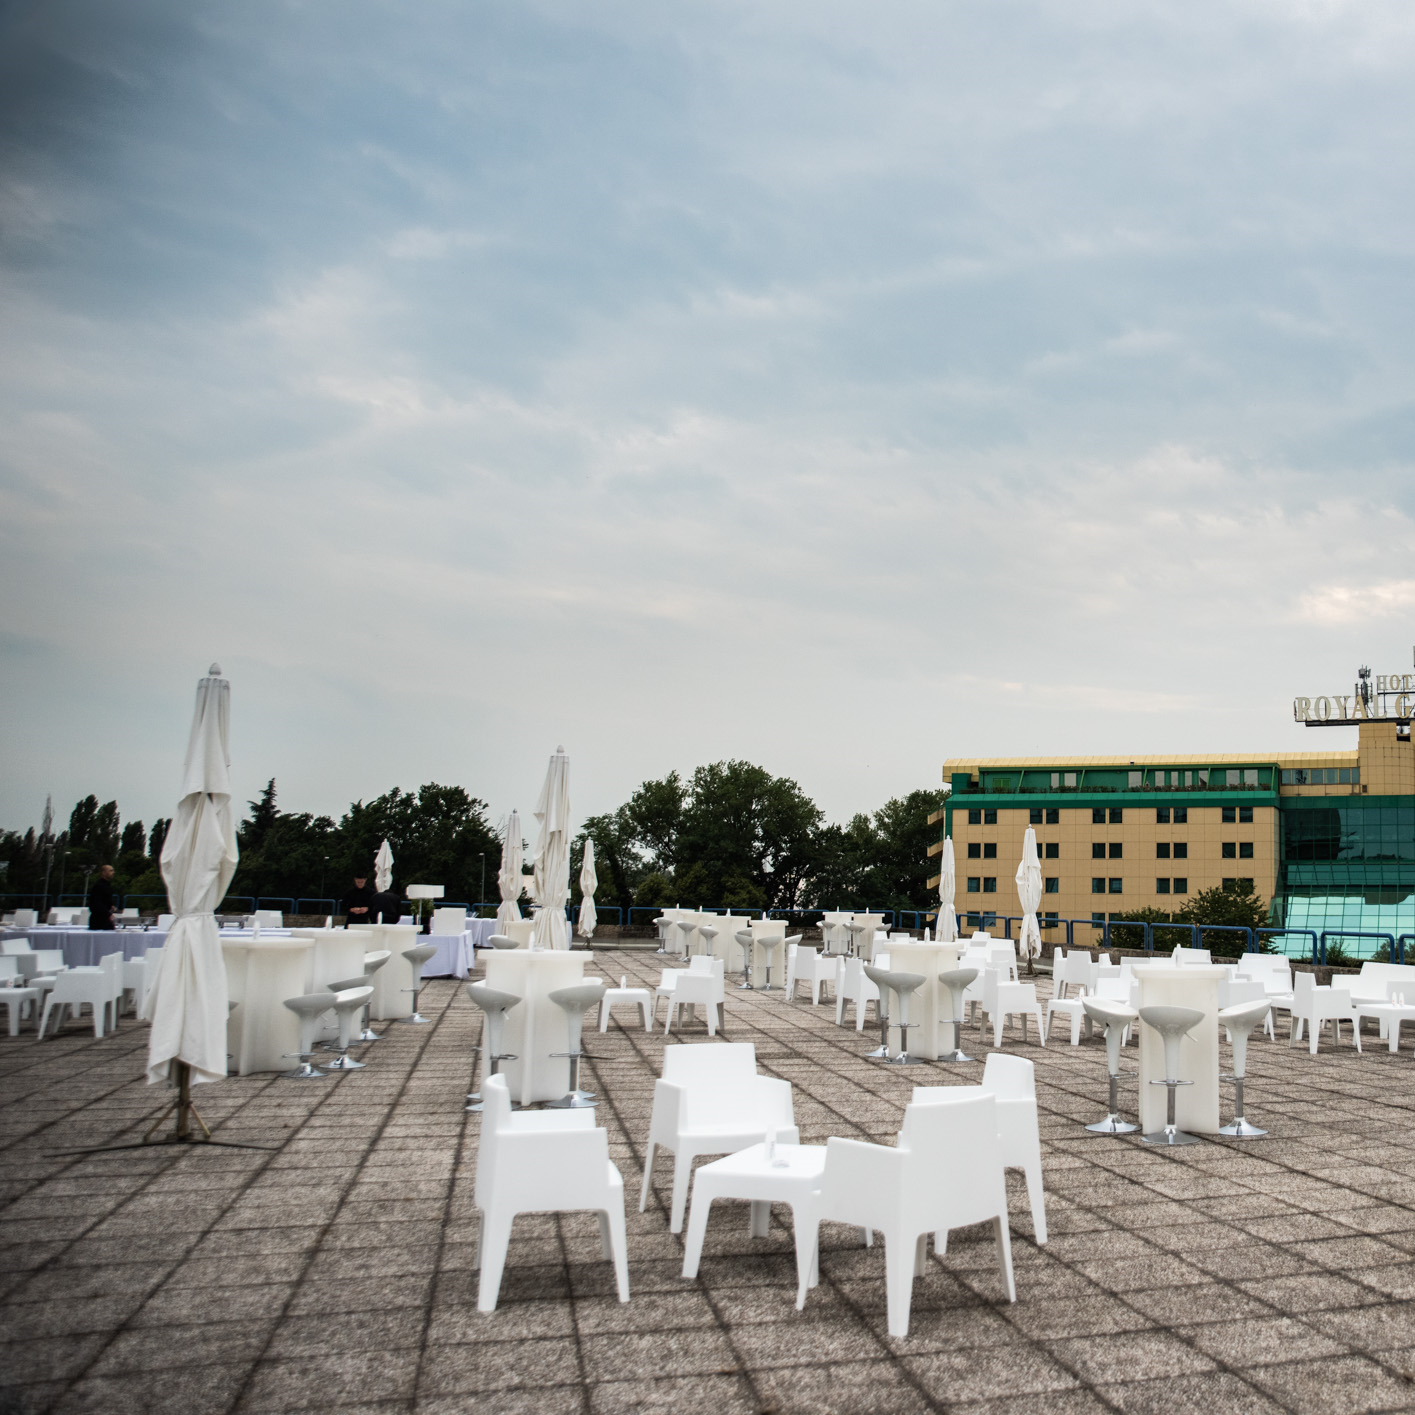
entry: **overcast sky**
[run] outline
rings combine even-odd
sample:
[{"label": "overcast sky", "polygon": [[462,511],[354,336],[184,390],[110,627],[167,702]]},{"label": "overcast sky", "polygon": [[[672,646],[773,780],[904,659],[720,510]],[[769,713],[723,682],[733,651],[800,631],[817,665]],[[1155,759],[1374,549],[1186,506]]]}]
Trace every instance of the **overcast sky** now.
[{"label": "overcast sky", "polygon": [[1346,690],[1358,664],[1409,672],[1415,633],[1415,278],[1415,13],[1407,3],[1025,3],[442,3],[3,0],[0,11],[0,825],[23,828],[92,790],[131,817],[171,814],[196,679],[217,658],[232,682],[232,767],[243,798],[275,775],[284,807],[338,813],[350,800],[435,779],[527,813],[557,742],[570,751],[576,815],[613,808],[644,778],[734,756],[795,778],[836,819],[938,779],[946,755],[1347,749],[1355,735],[1293,726],[1293,695]]}]

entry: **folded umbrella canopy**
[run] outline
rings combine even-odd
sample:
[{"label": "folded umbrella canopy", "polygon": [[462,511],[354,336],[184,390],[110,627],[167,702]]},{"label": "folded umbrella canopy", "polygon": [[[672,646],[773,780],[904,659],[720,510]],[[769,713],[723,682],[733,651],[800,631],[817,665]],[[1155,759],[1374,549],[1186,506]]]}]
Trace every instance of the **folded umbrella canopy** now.
[{"label": "folded umbrella canopy", "polygon": [[152,1022],[147,1069],[149,1084],[174,1076],[185,1089],[186,1081],[211,1082],[226,1076],[228,989],[215,910],[223,898],[238,863],[229,774],[229,686],[216,663],[199,683],[183,775],[183,793],[162,848],[160,866],[174,920],[166,938],[160,966],[143,1013]]},{"label": "folded umbrella canopy", "polygon": [[1034,959],[1041,954],[1041,938],[1037,915],[1043,892],[1041,866],[1037,850],[1035,831],[1029,826],[1025,832],[1022,856],[1015,876],[1020,904],[1024,916],[1018,946],[1019,958]]},{"label": "folded umbrella canopy", "polygon": [[956,881],[953,839],[946,836],[943,842],[939,891],[940,903],[936,918],[935,941],[955,941],[958,936],[957,920],[954,907]]},{"label": "folded umbrella canopy", "polygon": [[508,818],[498,878],[501,901],[496,917],[498,928],[523,920],[518,901],[523,887],[522,854],[522,828],[518,811],[513,810]]},{"label": "folded umbrella canopy", "polygon": [[532,946],[544,949],[568,949],[570,941],[565,910],[569,897],[569,836],[570,816],[568,781],[569,762],[562,746],[551,758],[535,813],[540,828],[533,863],[533,893],[539,908],[532,935]]},{"label": "folded umbrella canopy", "polygon": [[597,886],[597,878],[594,861],[594,841],[588,837],[585,842],[583,862],[580,874],[580,884],[582,892],[582,902],[579,915],[579,931],[582,937],[588,940],[592,939],[597,923],[597,916],[593,897]]},{"label": "folded umbrella canopy", "polygon": [[375,888],[378,893],[387,893],[391,887],[394,859],[388,840],[384,839],[375,857],[375,870],[374,874]]}]

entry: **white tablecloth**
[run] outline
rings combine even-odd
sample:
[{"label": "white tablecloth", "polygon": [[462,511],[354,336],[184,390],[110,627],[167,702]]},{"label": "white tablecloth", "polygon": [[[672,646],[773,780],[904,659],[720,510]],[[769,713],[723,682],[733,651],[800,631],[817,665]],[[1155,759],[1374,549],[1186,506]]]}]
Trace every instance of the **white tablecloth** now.
[{"label": "white tablecloth", "polygon": [[284,999],[308,992],[315,946],[307,938],[255,939],[224,935],[222,941],[230,1001],[237,1003],[228,1020],[228,1049],[235,1059],[235,1069],[241,1076],[256,1072],[292,1070],[299,1064],[289,1055],[299,1050],[300,1028],[298,1015],[283,1005]]},{"label": "white tablecloth", "polygon": [[104,955],[120,951],[125,958],[141,958],[148,948],[164,946],[166,931],[62,929],[45,925],[23,930],[9,929],[0,934],[0,940],[28,938],[33,949],[62,950],[66,966],[95,966]]},{"label": "white tablecloth", "polygon": [[[557,1098],[567,1093],[569,1082],[569,1061],[551,1054],[568,1050],[568,1015],[547,997],[550,992],[584,982],[586,965],[594,956],[587,951],[514,949],[490,951],[485,957],[486,981],[493,988],[519,996],[523,1001],[507,1011],[502,1045],[518,1059],[502,1065],[513,1099],[523,1105]],[[593,1011],[588,1026],[593,1029]]]}]

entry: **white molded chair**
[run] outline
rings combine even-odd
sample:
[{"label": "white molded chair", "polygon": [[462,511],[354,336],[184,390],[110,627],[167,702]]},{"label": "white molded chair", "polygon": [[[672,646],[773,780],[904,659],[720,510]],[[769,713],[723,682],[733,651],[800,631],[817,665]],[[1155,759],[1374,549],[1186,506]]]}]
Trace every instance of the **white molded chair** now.
[{"label": "white molded chair", "polygon": [[1034,1066],[1030,1060],[995,1051],[986,1057],[982,1083],[974,1086],[915,1087],[911,1098],[914,1103],[925,1104],[946,1100],[959,1095],[991,1094],[996,1100],[998,1133],[1004,1167],[1022,1169],[1025,1175],[1037,1245],[1048,1242]]},{"label": "white molded chair", "polygon": [[810,986],[812,1005],[819,1005],[822,983],[834,983],[837,972],[837,960],[816,949],[788,941],[786,979],[786,1001],[796,1001],[796,984],[804,983]]},{"label": "white molded chair", "polygon": [[[1008,1300],[1015,1301],[1005,1184],[994,1096],[967,1094],[907,1107],[895,1148],[835,1137],[828,1138],[817,1220],[817,1252],[819,1221],[834,1221],[882,1233],[885,1241],[888,1334],[902,1339],[908,1333],[913,1281],[927,1262],[927,1234],[934,1232],[936,1255],[945,1254],[949,1229],[990,1221]],[[960,1153],[969,1156],[966,1166],[956,1162]],[[948,1087],[950,1093],[966,1089]]]},{"label": "white molded chair", "polygon": [[[1221,979],[1218,984],[1218,1005],[1221,1010],[1247,1003],[1268,999],[1262,980],[1236,976]],[[1275,1040],[1271,1006],[1262,1020],[1270,1039]],[[1229,1039],[1231,1045],[1233,1039],[1230,1034]]]},{"label": "white molded chair", "polygon": [[1293,998],[1291,1003],[1289,1046],[1295,1045],[1301,1040],[1304,1026],[1308,1029],[1310,1055],[1316,1055],[1318,1046],[1318,1033],[1323,1022],[1330,1021],[1333,1027],[1334,1041],[1339,1044],[1340,1035],[1339,1024],[1341,1020],[1350,1021],[1356,1050],[1361,1051],[1361,1039],[1350,991],[1332,986],[1317,986],[1313,972],[1302,971],[1295,974]]},{"label": "white molded chair", "polygon": [[57,1008],[56,1031],[62,1026],[66,1011],[76,1019],[80,1017],[82,1007],[91,1008],[95,1038],[104,1037],[106,1017],[114,996],[111,969],[95,968],[65,969],[55,977],[48,990],[38,1030],[39,1039],[44,1037],[51,1013]]},{"label": "white molded chair", "polygon": [[614,1264],[619,1301],[629,1301],[623,1177],[609,1158],[607,1130],[595,1126],[593,1110],[583,1109],[513,1112],[504,1075],[489,1075],[482,1084],[485,1099],[475,1181],[475,1203],[481,1212],[477,1261],[480,1271],[477,1306],[482,1313],[495,1311],[515,1215],[526,1213],[590,1210],[598,1215],[603,1255]]},{"label": "white molded chair", "polygon": [[38,1003],[41,996],[41,990],[34,987],[0,987],[0,1004],[8,1008],[8,1034],[12,1037],[18,1036],[22,1017],[38,1010]]},{"label": "white molded chair", "polygon": [[32,909],[17,909],[14,914],[14,926],[18,928],[27,928],[36,926],[38,922],[38,912]]},{"label": "white molded chair", "polygon": [[1172,952],[1172,961],[1179,965],[1212,965],[1211,950],[1202,948],[1175,946]]},{"label": "white molded chair", "polygon": [[[869,1003],[874,1002],[878,1019],[880,1003],[880,994],[877,985],[864,974],[865,961],[857,956],[836,958],[837,971],[835,980],[837,1025],[844,1025],[844,1010],[847,1002],[855,1008],[855,1028],[858,1033],[863,1032]],[[889,960],[886,954],[877,966],[889,969]]]},{"label": "white molded chair", "polygon": [[1022,1040],[1025,1045],[1027,1033],[1026,1021],[1029,1016],[1036,1019],[1040,1044],[1045,1046],[1045,1032],[1042,1012],[1037,997],[1035,984],[1003,980],[997,969],[989,967],[984,974],[984,993],[983,1006],[992,1024],[995,1048],[1001,1048],[1005,1020],[1011,1016],[1020,1016],[1022,1020]]},{"label": "white molded chair", "polygon": [[713,959],[707,956],[699,955],[689,960],[689,966],[685,969],[662,969],[660,975],[660,983],[654,991],[652,1013],[652,1020],[656,1022],[658,1000],[667,999],[671,1012],[672,998],[679,979],[689,974],[711,974]]},{"label": "white molded chair", "polygon": [[283,911],[267,910],[257,910],[253,916],[254,921],[262,930],[269,929],[280,929],[284,927]]},{"label": "white molded chair", "polygon": [[[1093,995],[1097,973],[1097,965],[1088,951],[1076,949],[1067,950],[1057,949],[1053,956],[1053,980],[1055,987],[1055,999],[1060,1000],[1077,995]],[[1078,993],[1070,993],[1067,989],[1076,989]]]},{"label": "white molded chair", "polygon": [[800,1143],[794,1120],[791,1087],[788,1081],[758,1075],[752,1043],[672,1045],[665,1049],[663,1077],[655,1083],[653,1108],[643,1173],[640,1212],[646,1210],[656,1149],[668,1149],[675,1159],[669,1230],[675,1234],[682,1231],[693,1163],[699,1156],[729,1154],[763,1141],[772,1129],[781,1143]]},{"label": "white molded chair", "polygon": [[6,956],[12,956],[20,954],[28,954],[34,951],[30,940],[26,938],[6,940],[0,943],[0,953]]},{"label": "white molded chair", "polygon": [[697,956],[703,966],[698,969],[690,969],[680,974],[669,996],[664,1031],[670,1032],[680,1007],[704,1006],[708,1036],[714,1037],[718,1029],[725,1026],[725,960],[705,954]]}]

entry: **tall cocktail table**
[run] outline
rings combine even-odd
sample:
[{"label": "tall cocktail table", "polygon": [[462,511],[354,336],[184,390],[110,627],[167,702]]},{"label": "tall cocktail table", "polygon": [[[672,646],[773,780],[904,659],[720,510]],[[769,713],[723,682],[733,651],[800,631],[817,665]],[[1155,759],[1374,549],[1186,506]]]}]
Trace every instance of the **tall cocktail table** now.
[{"label": "tall cocktail table", "polygon": [[749,1236],[767,1236],[772,1202],[787,1203],[792,1209],[798,1273],[797,1309],[803,1309],[808,1288],[818,1284],[815,1211],[825,1163],[826,1147],[777,1144],[776,1157],[786,1163],[774,1166],[767,1160],[767,1145],[760,1143],[696,1169],[693,1178],[693,1192],[682,1276],[689,1279],[697,1276],[710,1206],[715,1199],[728,1198],[750,1201]]}]

